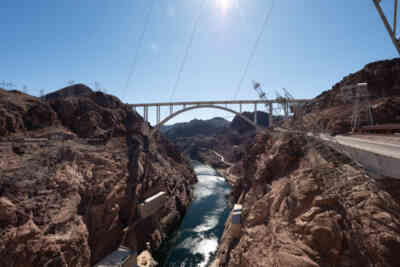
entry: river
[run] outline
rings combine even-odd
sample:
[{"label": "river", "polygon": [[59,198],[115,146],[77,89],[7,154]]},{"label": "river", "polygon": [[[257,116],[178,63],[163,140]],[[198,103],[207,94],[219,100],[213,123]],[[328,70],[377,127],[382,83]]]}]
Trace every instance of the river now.
[{"label": "river", "polygon": [[230,211],[226,197],[230,193],[231,188],[224,178],[220,177],[214,169],[208,166],[202,164],[194,163],[194,170],[198,178],[198,182],[194,187],[194,198],[183,219],[181,224],[178,229],[169,240],[165,242],[160,250],[158,260],[164,263],[160,266],[167,267],[204,267],[209,266],[214,258],[218,246],[218,242],[224,231],[224,225]]}]

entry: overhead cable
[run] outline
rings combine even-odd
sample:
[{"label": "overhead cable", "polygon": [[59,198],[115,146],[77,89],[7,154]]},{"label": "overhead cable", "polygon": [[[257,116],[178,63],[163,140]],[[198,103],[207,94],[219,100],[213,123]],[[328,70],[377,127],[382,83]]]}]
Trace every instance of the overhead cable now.
[{"label": "overhead cable", "polygon": [[240,79],[236,90],[234,95],[234,99],[236,99],[241,88],[243,82],[247,74],[248,69],[252,61],[256,51],[259,43],[264,32],[267,24],[271,15],[272,11],[274,7],[274,0],[272,0],[272,2],[271,6],[269,10],[266,14],[262,27],[256,40],[250,54],[244,70],[242,75]]},{"label": "overhead cable", "polygon": [[147,29],[150,22],[150,19],[154,4],[154,2],[156,1],[152,0],[151,4],[147,13],[141,34],[139,37],[138,43],[133,61],[128,75],[124,92],[127,90],[132,77],[134,76],[136,70],[137,64],[140,48],[142,43]]},{"label": "overhead cable", "polygon": [[171,91],[170,100],[171,101],[174,95],[180,81],[181,75],[181,74],[183,71],[188,55],[189,49],[191,48],[195,34],[197,30],[198,25],[200,20],[203,8],[206,1],[207,0],[202,0],[198,15],[194,23],[192,31],[190,37],[189,41],[185,49],[184,55],[179,69],[178,71],[177,78]]}]

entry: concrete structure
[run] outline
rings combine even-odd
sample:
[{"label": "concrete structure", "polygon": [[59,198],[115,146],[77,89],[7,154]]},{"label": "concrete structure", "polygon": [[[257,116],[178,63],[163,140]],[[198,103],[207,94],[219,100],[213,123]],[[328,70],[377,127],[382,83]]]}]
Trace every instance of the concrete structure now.
[{"label": "concrete structure", "polygon": [[363,166],[370,171],[377,174],[400,179],[400,145],[397,144],[385,143],[346,136],[329,137],[328,135],[320,135],[320,139],[327,141],[336,150],[345,154]]},{"label": "concrete structure", "polygon": [[232,236],[236,238],[240,237],[241,231],[241,225],[242,221],[241,217],[242,213],[242,205],[238,204],[235,204],[231,215],[231,232]]},{"label": "concrete structure", "polygon": [[107,256],[101,261],[94,266],[96,267],[137,267],[137,252],[129,249],[129,248],[122,246],[119,247],[119,248]]},{"label": "concrete structure", "polygon": [[163,206],[167,200],[167,195],[166,193],[161,191],[155,195],[146,199],[144,202],[139,204],[138,208],[139,214],[141,218],[146,218],[153,215],[158,212],[159,209],[163,207]]},{"label": "concrete structure", "polygon": [[[254,106],[254,110],[256,113],[258,104],[269,107],[269,110],[265,111],[269,113],[269,121],[272,122],[273,110],[273,104],[278,104],[282,105],[282,101],[278,99],[272,100],[262,99],[257,100],[237,100],[215,101],[206,101],[184,102],[166,102],[152,103],[132,104],[130,105],[135,111],[139,108],[143,108],[143,117],[145,121],[149,120],[148,116],[149,108],[156,108],[156,124],[152,133],[152,134],[156,131],[165,123],[176,116],[182,113],[193,109],[204,108],[211,108],[224,110],[232,113],[239,116],[247,122],[257,128],[257,116],[254,116],[254,121],[249,120],[249,119],[241,114],[243,105],[249,105],[249,104]],[[285,102],[286,108],[284,108],[286,118],[288,117],[289,105],[298,104],[303,104],[311,100],[305,99],[293,99]],[[161,107],[169,107],[169,116],[161,121]],[[229,108],[228,109],[228,105],[235,105],[238,107],[239,111]],[[174,112],[174,110],[179,108],[181,109]]]},{"label": "concrete structure", "polygon": [[394,178],[400,179],[400,159],[398,159],[360,149],[355,147],[343,145],[342,148],[347,155],[355,161],[358,162],[368,170],[374,173]]}]

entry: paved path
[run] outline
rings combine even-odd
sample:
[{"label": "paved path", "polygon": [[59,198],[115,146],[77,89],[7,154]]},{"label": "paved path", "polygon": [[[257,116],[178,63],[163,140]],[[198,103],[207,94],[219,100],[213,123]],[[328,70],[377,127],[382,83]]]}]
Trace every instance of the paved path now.
[{"label": "paved path", "polygon": [[333,137],[321,133],[320,138],[334,144],[341,144],[341,149],[349,156],[372,172],[386,176],[400,179],[400,145],[396,143],[382,142],[382,140],[373,140],[361,137],[349,136],[341,136],[341,135]]},{"label": "paved path", "polygon": [[[379,174],[400,179],[400,144],[397,136],[389,137],[381,137],[377,135],[371,136],[349,136],[339,135],[334,137],[327,134],[321,134],[317,136],[310,132],[306,136],[313,136],[332,144],[334,148],[336,144],[342,145],[338,149],[345,152],[349,157],[363,165],[368,169]],[[275,129],[282,132],[296,132],[284,129]]]},{"label": "paved path", "polygon": [[400,159],[400,146],[399,144],[384,142],[373,140],[349,136],[343,136],[339,135],[339,136],[334,137],[335,141],[343,145],[347,145],[356,148],[368,151],[379,154],[398,159]]}]

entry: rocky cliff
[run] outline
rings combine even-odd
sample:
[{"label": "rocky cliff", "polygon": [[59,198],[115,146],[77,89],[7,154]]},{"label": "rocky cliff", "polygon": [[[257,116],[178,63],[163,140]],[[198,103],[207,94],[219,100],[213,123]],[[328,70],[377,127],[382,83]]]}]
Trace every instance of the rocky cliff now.
[{"label": "rocky cliff", "polygon": [[345,133],[351,130],[351,120],[357,92],[347,92],[347,87],[361,83],[368,83],[367,94],[361,93],[361,95],[370,95],[361,99],[360,104],[361,108],[360,113],[361,124],[367,123],[368,107],[367,103],[369,99],[374,122],[378,124],[395,123],[400,123],[400,58],[391,60],[378,61],[368,64],[362,69],[343,78],[343,80],[336,84],[329,90],[324,92],[297,112],[291,126],[310,129],[315,126],[333,133]]},{"label": "rocky cliff", "polygon": [[[254,127],[248,123],[243,119],[239,116],[236,115],[230,124],[230,128],[242,134],[254,131]],[[257,124],[262,126],[265,127],[269,127],[269,120],[268,113],[260,111],[257,111]],[[244,112],[241,114],[249,119],[249,120],[254,121],[255,113],[256,112]]]},{"label": "rocky cliff", "polygon": [[179,138],[185,138],[199,136],[211,136],[224,131],[229,125],[229,121],[219,117],[216,117],[208,120],[204,120],[194,119],[189,122],[177,123],[172,125],[162,126],[161,130],[167,137],[173,141]]},{"label": "rocky cliff", "polygon": [[[91,90],[82,84],[69,87],[40,99],[15,91],[0,90],[0,167],[0,266],[91,266],[118,247],[121,242],[134,249],[142,250],[146,242],[150,241],[153,248],[157,248],[168,232],[182,216],[191,199],[191,184],[195,182],[195,177],[186,160],[172,143],[162,136],[148,137],[150,128],[140,117],[115,97]],[[142,219],[137,212],[137,204],[159,191],[165,191],[168,196],[164,206],[153,216]]]},{"label": "rocky cliff", "polygon": [[244,163],[245,174],[233,189],[232,202],[243,204],[241,233],[237,236],[232,235],[230,217],[227,221],[225,231],[220,243],[215,266],[252,266],[312,267],[323,266],[400,266],[400,258],[398,252],[400,245],[400,213],[399,180],[386,178],[379,180],[373,179],[361,168],[349,159],[316,141],[300,135],[263,132],[257,135],[253,143],[248,145]]}]

